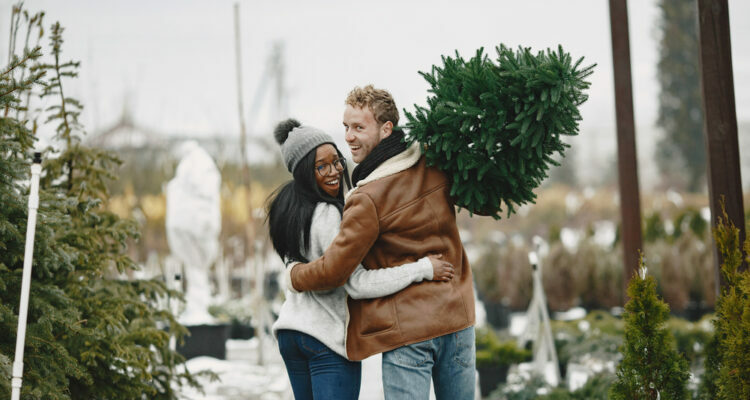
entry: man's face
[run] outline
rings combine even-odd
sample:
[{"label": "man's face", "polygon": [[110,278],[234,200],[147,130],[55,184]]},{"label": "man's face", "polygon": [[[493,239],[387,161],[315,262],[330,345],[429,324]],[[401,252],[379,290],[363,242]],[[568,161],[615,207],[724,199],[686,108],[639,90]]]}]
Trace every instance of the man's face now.
[{"label": "man's face", "polygon": [[343,124],[345,128],[345,139],[350,148],[352,154],[352,158],[355,163],[359,163],[363,161],[380,142],[391,134],[393,125],[390,121],[383,124],[378,124],[369,108],[360,108],[347,105],[343,117]]}]

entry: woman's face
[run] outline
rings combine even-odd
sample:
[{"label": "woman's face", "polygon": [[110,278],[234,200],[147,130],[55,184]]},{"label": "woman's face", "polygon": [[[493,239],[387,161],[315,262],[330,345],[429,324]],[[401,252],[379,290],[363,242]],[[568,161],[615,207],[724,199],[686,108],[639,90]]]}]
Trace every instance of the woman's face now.
[{"label": "woman's face", "polygon": [[330,144],[323,144],[316,149],[315,168],[314,174],[318,185],[323,191],[333,197],[338,195],[341,184],[342,171],[340,171],[332,164],[340,158],[334,146]]}]

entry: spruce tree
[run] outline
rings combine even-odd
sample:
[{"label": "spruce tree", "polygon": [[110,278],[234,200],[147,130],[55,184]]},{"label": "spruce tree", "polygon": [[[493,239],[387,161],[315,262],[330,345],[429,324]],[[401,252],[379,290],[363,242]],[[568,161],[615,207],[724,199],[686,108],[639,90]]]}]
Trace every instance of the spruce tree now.
[{"label": "spruce tree", "polygon": [[674,339],[664,325],[669,316],[669,306],[657,296],[655,278],[647,275],[645,264],[641,258],[639,275],[632,278],[626,292],[630,299],[626,304],[624,313],[625,331],[623,350],[623,358],[616,371],[617,379],[610,389],[611,399],[634,400],[668,400],[687,399],[689,394],[686,386],[689,375],[687,362],[676,350]]},{"label": "spruce tree", "polygon": [[446,172],[452,180],[450,195],[454,197],[457,205],[473,213],[492,216],[498,220],[505,206],[508,217],[519,206],[535,200],[533,191],[544,180],[551,165],[559,165],[552,157],[555,153],[561,156],[569,146],[561,140],[561,136],[577,134],[580,117],[578,107],[588,99],[584,91],[590,86],[586,79],[592,72],[594,65],[582,67],[583,57],[576,61],[560,47],[555,51],[538,52],[535,56],[528,47],[514,51],[501,44],[497,49],[497,59],[494,63],[480,48],[470,60],[464,60],[457,52],[455,57],[443,56],[443,66],[433,66],[431,72],[419,72],[430,86],[427,107],[415,106],[415,113],[406,112],[409,142],[418,141],[425,145],[425,154],[428,165],[434,165]]},{"label": "spruce tree", "polygon": [[[126,276],[138,266],[125,255],[126,240],[137,237],[136,223],[118,217],[105,209],[108,196],[106,182],[113,177],[118,161],[113,154],[84,146],[81,141],[84,130],[77,120],[83,106],[76,100],[65,95],[66,83],[77,76],[78,63],[62,60],[62,27],[57,23],[50,27],[49,62],[42,62],[42,48],[25,48],[20,56],[14,55],[0,76],[0,244],[0,398],[9,398],[10,366],[14,354],[26,227],[30,154],[35,142],[34,132],[38,123],[53,124],[61,150],[46,149],[40,186],[40,203],[36,233],[24,362],[22,399],[176,399],[175,385],[197,385],[195,377],[179,365],[185,360],[169,348],[169,334],[183,335],[186,331],[176,321],[172,314],[155,306],[158,299],[170,295],[163,283],[156,280],[132,280]],[[15,45],[19,22],[35,22],[40,29],[42,13],[32,17],[15,5],[13,12],[15,30],[11,30],[11,50]],[[27,119],[30,103],[52,104],[42,113],[42,121]]]},{"label": "spruce tree", "polygon": [[707,360],[706,365],[707,376],[712,381],[703,386],[706,392],[715,391],[705,396],[721,399],[750,399],[750,270],[740,270],[743,258],[750,254],[750,238],[744,242],[744,255],[739,242],[739,229],[735,227],[724,211],[714,232],[714,239],[723,258],[721,272],[727,284],[722,289],[716,307],[716,317],[713,321],[715,329],[715,350],[713,359]]}]

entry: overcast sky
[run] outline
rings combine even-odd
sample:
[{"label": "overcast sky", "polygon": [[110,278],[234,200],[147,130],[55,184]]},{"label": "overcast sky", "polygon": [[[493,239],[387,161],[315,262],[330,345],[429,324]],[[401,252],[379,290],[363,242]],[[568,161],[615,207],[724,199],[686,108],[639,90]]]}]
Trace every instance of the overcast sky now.
[{"label": "overcast sky", "polygon": [[[413,103],[425,104],[427,85],[417,72],[440,62],[440,56],[458,51],[468,57],[483,45],[491,54],[498,43],[542,49],[560,44],[576,58],[583,55],[587,63],[599,64],[591,78],[590,100],[582,108],[581,140],[597,154],[597,147],[613,148],[615,139],[613,81],[608,2],[604,0],[461,1],[407,1],[381,0],[376,2],[263,0],[240,2],[245,110],[248,115],[274,41],[283,41],[288,113],[306,123],[320,127],[342,137],[341,118],[344,97],[353,86],[371,83],[391,91],[400,108],[413,109]],[[87,106],[82,118],[89,132],[113,124],[119,117],[127,98],[138,123],[164,133],[198,135],[239,135],[233,25],[233,0],[196,1],[26,0],[29,11],[46,10],[47,26],[58,19],[65,28],[64,54],[82,62],[81,79],[70,83],[70,92]],[[636,121],[639,145],[652,146],[659,88],[656,79],[659,12],[655,0],[629,1],[631,53]],[[750,1],[729,0],[737,113],[739,122],[750,121]],[[0,63],[5,64],[7,57],[7,32],[11,1],[0,0]],[[272,107],[266,103],[256,121],[247,121],[254,135],[267,135],[273,119]]]}]

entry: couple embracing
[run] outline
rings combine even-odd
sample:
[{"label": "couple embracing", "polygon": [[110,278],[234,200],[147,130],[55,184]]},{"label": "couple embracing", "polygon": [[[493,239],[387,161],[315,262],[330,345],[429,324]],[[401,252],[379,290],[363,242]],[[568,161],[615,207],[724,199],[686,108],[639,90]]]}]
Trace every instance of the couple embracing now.
[{"label": "couple embracing", "polygon": [[286,262],[287,296],[273,329],[296,399],[358,399],[361,380],[361,359],[381,352],[383,385],[386,399],[428,399],[432,379],[437,399],[473,399],[475,385],[474,302],[472,277],[468,261],[459,236],[448,177],[436,168],[426,166],[420,143],[406,144],[403,131],[397,128],[399,113],[390,92],[368,86],[349,92],[343,118],[345,137],[356,165],[350,179],[345,160],[328,133],[290,119],[279,124],[275,131],[286,166],[294,177],[272,196],[268,212],[270,235],[275,249]]}]

